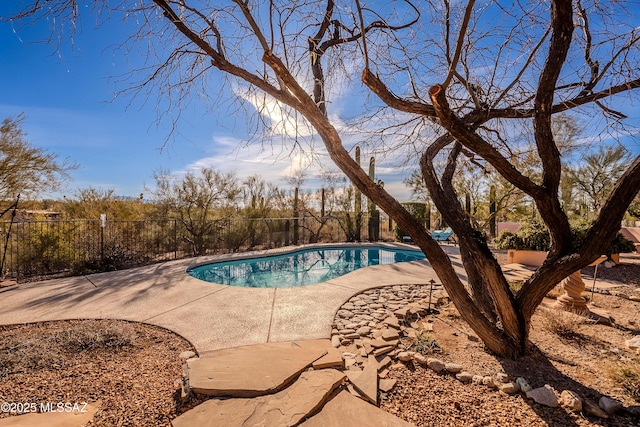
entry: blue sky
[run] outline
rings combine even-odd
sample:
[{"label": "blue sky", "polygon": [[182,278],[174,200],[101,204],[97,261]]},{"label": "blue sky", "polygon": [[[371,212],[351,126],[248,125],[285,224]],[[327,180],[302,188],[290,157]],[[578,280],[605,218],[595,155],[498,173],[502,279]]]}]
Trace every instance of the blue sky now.
[{"label": "blue sky", "polygon": [[119,35],[112,33],[114,27],[97,30],[85,30],[75,40],[75,50],[65,48],[60,56],[54,53],[52,46],[32,43],[45,35],[46,28],[28,27],[15,34],[11,25],[3,22],[0,26],[0,43],[2,47],[0,73],[1,90],[0,115],[4,117],[25,113],[24,127],[32,144],[58,154],[60,158],[68,158],[78,163],[80,168],[72,172],[73,180],[67,189],[72,193],[79,187],[113,188],[118,195],[135,196],[143,192],[144,183],[151,184],[153,170],[159,168],[174,170],[187,167],[189,163],[207,155],[215,128],[210,121],[200,120],[190,130],[186,125],[184,141],[180,141],[164,150],[160,150],[168,131],[155,124],[156,115],[154,108],[136,103],[129,105],[129,99],[114,98],[114,87],[108,77],[127,71],[104,48]]},{"label": "blue sky", "polygon": [[[77,189],[90,187],[115,190],[117,195],[137,197],[141,193],[147,193],[144,185],[153,186],[153,170],[163,169],[178,173],[207,165],[223,172],[233,171],[241,178],[255,174],[262,175],[266,180],[282,187],[287,186],[283,178],[297,169],[304,168],[310,178],[319,173],[321,163],[326,169],[335,170],[329,159],[320,152],[316,162],[307,168],[310,159],[304,153],[296,152],[290,155],[291,141],[282,146],[277,136],[264,147],[254,143],[245,148],[248,137],[244,112],[254,113],[250,104],[245,111],[224,101],[212,113],[196,99],[182,113],[178,129],[167,145],[166,139],[172,129],[170,119],[157,120],[156,99],[152,97],[145,103],[142,98],[113,97],[117,88],[110,77],[122,75],[130,71],[137,60],[133,54],[127,57],[108,47],[122,43],[128,32],[119,18],[95,28],[90,16],[74,38],[74,47],[64,40],[59,55],[51,45],[35,43],[49,35],[46,22],[17,29],[8,22],[0,22],[0,118],[25,113],[24,128],[31,143],[78,163],[80,168],[72,172],[73,180],[64,192],[52,196],[73,195]],[[403,161],[377,158],[377,178],[385,181],[385,188],[402,201],[410,200],[410,191],[402,182],[402,177],[412,172],[402,166]],[[332,99],[330,114],[344,118],[353,115],[363,103],[356,83]],[[349,125],[341,126],[348,147],[367,136],[348,134]],[[213,96],[229,101],[239,89],[225,85],[222,94],[213,92]],[[638,123],[638,109],[623,101],[623,110],[631,115],[630,123]],[[637,135],[633,134],[625,140],[634,155],[640,151]],[[583,136],[587,139],[599,134],[596,120]],[[364,148],[362,160],[365,169],[370,155]],[[8,6],[5,2],[0,7],[0,16],[5,16]],[[271,110],[270,119],[277,119],[280,112]],[[317,180],[309,179],[309,187],[317,186]]]},{"label": "blue sky", "polygon": [[[120,43],[127,34],[120,21],[116,19],[97,28],[89,20],[74,38],[74,45],[63,42],[60,53],[55,52],[55,46],[38,43],[49,34],[46,23],[16,29],[10,22],[0,22],[0,118],[25,114],[24,129],[31,144],[78,163],[79,168],[71,172],[72,180],[64,191],[50,195],[55,198],[73,194],[80,188],[114,189],[117,195],[136,197],[153,183],[153,171],[161,169],[179,173],[207,165],[222,171],[234,171],[240,178],[259,173],[269,182],[286,188],[285,176],[301,168],[306,170],[309,188],[317,185],[316,175],[320,173],[318,162],[309,166],[307,156],[299,154],[289,155],[289,145],[280,146],[278,141],[265,149],[254,143],[247,147],[237,148],[249,139],[245,118],[227,102],[215,113],[208,112],[196,99],[182,114],[177,131],[165,145],[171,130],[170,119],[157,120],[156,99],[142,100],[124,96],[114,97],[116,90],[125,87],[115,85],[112,78],[131,71],[130,59],[108,47]],[[401,183],[405,172],[378,163],[379,176],[400,199],[408,201],[411,192]],[[329,164],[329,159],[320,155],[320,163]],[[6,8],[0,5],[0,15],[6,15]]]}]

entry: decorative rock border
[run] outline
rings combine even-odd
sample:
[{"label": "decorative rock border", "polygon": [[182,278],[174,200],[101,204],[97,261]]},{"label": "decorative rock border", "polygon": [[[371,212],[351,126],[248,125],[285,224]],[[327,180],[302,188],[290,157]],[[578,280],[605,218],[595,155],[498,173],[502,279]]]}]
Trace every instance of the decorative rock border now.
[{"label": "decorative rock border", "polygon": [[[441,360],[408,349],[399,340],[404,337],[414,338],[433,329],[428,315],[449,298],[440,284],[426,285],[398,285],[369,289],[350,298],[337,312],[332,325],[332,345],[340,351],[345,362],[345,369],[355,371],[366,370],[371,361],[371,356],[375,357],[381,370],[379,390],[386,392],[394,386],[385,379],[388,372],[386,368],[394,359],[403,363],[417,363],[437,373],[453,376],[462,383],[488,387],[508,395],[515,395],[520,393],[539,404],[553,408],[563,406],[574,412],[581,412],[601,418],[607,418],[616,413],[624,410],[637,417],[637,407],[625,408],[620,401],[603,395],[597,403],[583,398],[571,390],[556,391],[549,384],[533,389],[524,378],[512,378],[503,372],[497,372],[492,375],[481,375],[466,371],[462,365]],[[636,343],[627,344],[631,348],[635,348]],[[478,340],[472,334],[469,339]],[[618,294],[621,298],[627,295]]]}]

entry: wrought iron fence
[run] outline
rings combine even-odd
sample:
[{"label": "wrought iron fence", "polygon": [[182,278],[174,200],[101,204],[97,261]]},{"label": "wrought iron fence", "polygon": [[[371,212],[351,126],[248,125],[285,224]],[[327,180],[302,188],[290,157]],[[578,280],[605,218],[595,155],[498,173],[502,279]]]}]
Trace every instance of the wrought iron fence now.
[{"label": "wrought iron fence", "polygon": [[335,243],[351,241],[394,240],[393,227],[387,218],[371,218],[364,214],[360,221],[346,216],[317,219],[312,217],[290,218],[241,218],[188,222],[175,219],[127,221],[107,221],[102,223],[98,220],[51,221],[0,222],[0,259],[2,263],[2,279],[8,278],[20,281],[56,276],[80,275],[95,272],[122,269],[176,259],[210,254],[235,252],[312,243]]}]

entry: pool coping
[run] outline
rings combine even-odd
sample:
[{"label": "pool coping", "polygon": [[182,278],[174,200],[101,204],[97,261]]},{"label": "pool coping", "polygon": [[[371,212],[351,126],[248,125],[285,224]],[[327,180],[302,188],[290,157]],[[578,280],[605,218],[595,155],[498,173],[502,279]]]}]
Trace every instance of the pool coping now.
[{"label": "pool coping", "polygon": [[293,246],[287,246],[276,248],[256,250],[249,251],[201,256],[196,259],[212,259],[196,263],[188,268],[192,268],[216,262],[222,262],[236,260],[248,259],[286,254],[314,248],[340,247],[359,246],[384,247],[397,249],[418,251],[421,252],[419,248],[414,245],[396,242],[346,242],[344,243],[322,243],[304,244]]}]

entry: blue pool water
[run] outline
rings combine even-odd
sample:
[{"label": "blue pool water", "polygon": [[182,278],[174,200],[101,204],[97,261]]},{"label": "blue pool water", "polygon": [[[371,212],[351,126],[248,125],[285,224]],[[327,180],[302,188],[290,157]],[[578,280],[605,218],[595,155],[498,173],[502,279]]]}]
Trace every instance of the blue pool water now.
[{"label": "blue pool water", "polygon": [[234,286],[261,288],[277,288],[303,286],[327,281],[363,267],[425,259],[424,255],[421,251],[409,250],[402,250],[371,246],[365,247],[339,247],[306,249],[285,254],[248,259],[218,262],[195,267],[187,271],[193,277],[209,282]]}]

